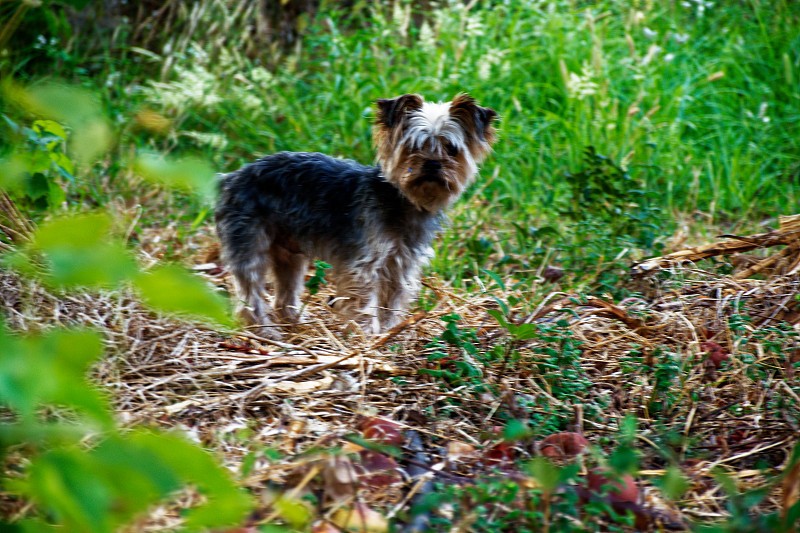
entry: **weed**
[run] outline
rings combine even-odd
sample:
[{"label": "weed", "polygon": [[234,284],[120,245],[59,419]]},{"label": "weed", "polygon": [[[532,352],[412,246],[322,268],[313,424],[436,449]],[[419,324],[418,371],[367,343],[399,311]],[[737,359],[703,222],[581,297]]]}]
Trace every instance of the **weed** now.
[{"label": "weed", "polygon": [[315,272],[305,283],[305,285],[308,289],[310,294],[313,295],[317,293],[322,285],[327,283],[325,277],[327,269],[331,268],[331,265],[322,261],[316,260],[314,262],[315,268]]},{"label": "weed", "polygon": [[1,115],[6,124],[22,146],[4,164],[3,188],[11,192],[19,207],[27,212],[36,213],[59,208],[66,199],[66,185],[75,185],[74,164],[66,153],[67,134],[63,126],[52,120],[34,120],[29,127],[19,125],[6,115]]}]

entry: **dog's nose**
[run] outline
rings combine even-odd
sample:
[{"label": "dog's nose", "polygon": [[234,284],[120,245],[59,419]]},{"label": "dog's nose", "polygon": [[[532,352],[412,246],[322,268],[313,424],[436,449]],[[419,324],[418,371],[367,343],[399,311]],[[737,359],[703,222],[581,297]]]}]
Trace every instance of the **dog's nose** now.
[{"label": "dog's nose", "polygon": [[426,160],[423,165],[423,169],[427,171],[437,171],[441,170],[442,166],[441,162],[440,161],[432,160]]}]

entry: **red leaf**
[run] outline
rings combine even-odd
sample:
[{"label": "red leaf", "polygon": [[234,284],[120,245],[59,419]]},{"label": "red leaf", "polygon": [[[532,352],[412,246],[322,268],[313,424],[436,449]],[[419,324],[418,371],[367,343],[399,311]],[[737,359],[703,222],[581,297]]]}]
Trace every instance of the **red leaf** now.
[{"label": "red leaf", "polygon": [[540,442],[540,451],[542,455],[550,457],[572,457],[582,453],[588,449],[590,443],[584,436],[579,433],[573,432],[562,432],[547,436]]}]

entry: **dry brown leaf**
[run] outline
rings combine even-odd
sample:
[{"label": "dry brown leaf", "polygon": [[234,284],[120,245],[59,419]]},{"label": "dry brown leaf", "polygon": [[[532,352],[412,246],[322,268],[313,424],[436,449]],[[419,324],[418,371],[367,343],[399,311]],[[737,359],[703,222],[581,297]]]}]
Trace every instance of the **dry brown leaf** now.
[{"label": "dry brown leaf", "polygon": [[389,531],[389,524],[387,519],[382,515],[364,504],[356,502],[352,507],[347,507],[339,509],[332,517],[332,522],[343,529],[354,531],[372,533],[380,533]]}]

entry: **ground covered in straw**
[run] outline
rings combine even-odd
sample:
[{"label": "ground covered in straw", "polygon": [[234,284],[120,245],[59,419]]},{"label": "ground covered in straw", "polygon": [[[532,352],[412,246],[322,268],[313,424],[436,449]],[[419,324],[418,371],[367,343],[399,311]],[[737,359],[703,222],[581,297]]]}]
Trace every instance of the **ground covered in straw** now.
[{"label": "ground covered in straw", "polygon": [[[325,304],[330,287],[308,298],[303,323],[285,331],[283,341],[270,341],[247,332],[224,333],[187,321],[152,315],[130,293],[54,294],[10,272],[0,272],[0,301],[8,326],[20,331],[75,324],[91,325],[105,332],[108,356],[94,369],[93,378],[112,395],[121,422],[179,429],[214,452],[258,495],[260,509],[251,516],[252,525],[281,518],[272,502],[279,492],[305,501],[313,518],[347,522],[337,510],[357,503],[380,514],[375,520],[406,516],[411,503],[443,486],[464,487],[502,478],[536,488],[527,472],[516,465],[539,454],[572,456],[566,446],[545,454],[543,439],[559,431],[584,434],[593,449],[581,462],[584,470],[614,452],[626,414],[636,417],[637,489],[632,508],[640,528],[686,529],[690,523],[723,519],[729,497],[714,474],[720,468],[728,472],[740,491],[761,486],[782,468],[800,433],[800,385],[797,378],[800,271],[796,232],[791,239],[748,260],[738,257],[736,271],[727,260],[694,264],[668,258],[639,266],[627,282],[635,296],[617,301],[554,290],[539,298],[548,282],[539,279],[537,288],[457,291],[433,277],[425,278],[425,307],[390,333],[371,338],[336,320]],[[197,498],[187,493],[142,519],[138,529],[162,530],[180,525],[179,509]],[[207,253],[196,252],[195,269],[219,288],[229,289],[227,273]],[[677,466],[688,484],[675,502],[664,497],[657,484],[670,464]],[[483,530],[475,515],[457,515],[457,502],[425,517]],[[486,505],[493,518],[509,517],[507,530],[514,530],[519,498]],[[757,508],[760,512],[782,509],[790,496],[776,486]],[[362,437],[404,447],[396,460],[378,451],[363,449]],[[523,421],[513,439],[507,430],[511,420]],[[142,250],[150,258],[158,257],[157,251]]]}]

